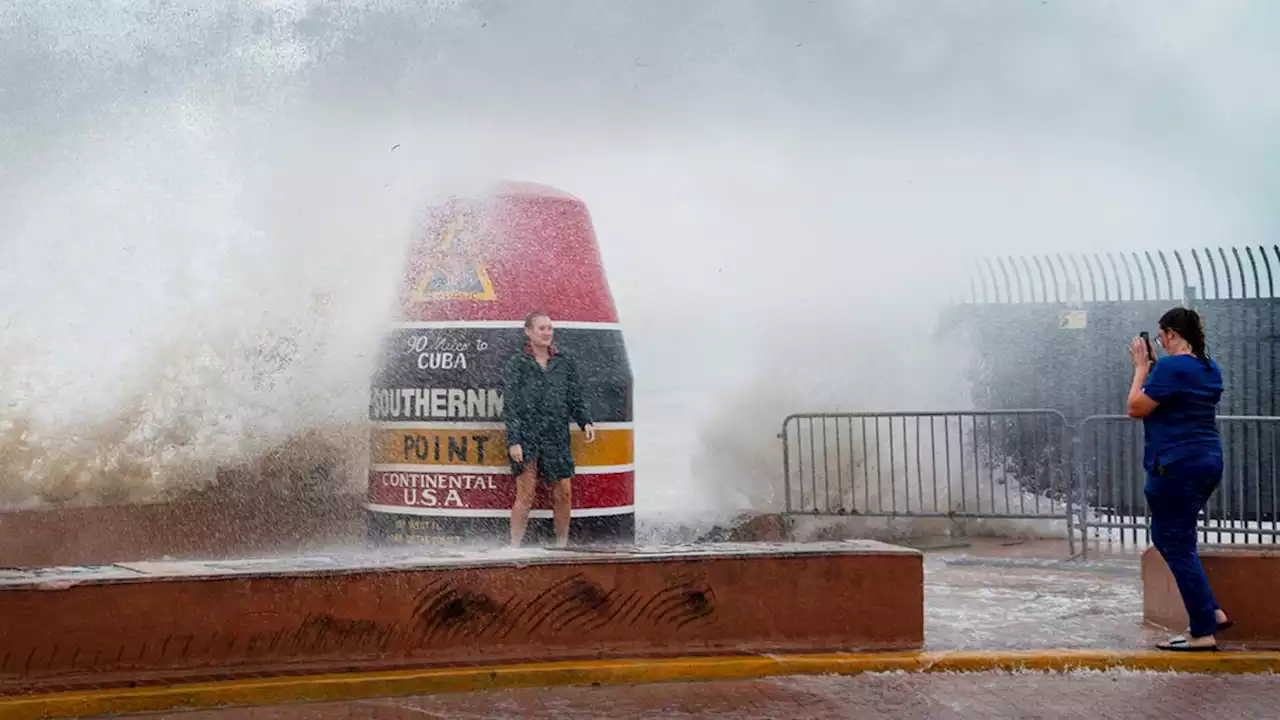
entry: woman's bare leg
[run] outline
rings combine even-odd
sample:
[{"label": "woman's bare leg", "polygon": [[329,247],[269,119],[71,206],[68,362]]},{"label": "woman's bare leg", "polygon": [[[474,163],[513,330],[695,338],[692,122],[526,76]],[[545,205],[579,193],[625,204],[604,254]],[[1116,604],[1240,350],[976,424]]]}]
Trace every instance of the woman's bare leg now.
[{"label": "woman's bare leg", "polygon": [[554,523],[557,547],[567,547],[570,528],[572,496],[571,478],[564,478],[554,483],[553,488],[554,516]]},{"label": "woman's bare leg", "polygon": [[516,486],[516,496],[512,510],[510,528],[512,546],[519,547],[522,543],[525,533],[528,519],[535,496],[537,477],[537,460],[531,460],[525,464],[523,471],[515,478]]}]

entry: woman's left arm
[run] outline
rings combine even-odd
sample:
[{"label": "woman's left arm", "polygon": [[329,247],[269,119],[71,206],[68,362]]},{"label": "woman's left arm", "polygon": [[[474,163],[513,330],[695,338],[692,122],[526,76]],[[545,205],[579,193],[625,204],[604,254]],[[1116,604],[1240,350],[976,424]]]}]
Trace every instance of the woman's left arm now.
[{"label": "woman's left arm", "polygon": [[568,370],[567,404],[571,417],[585,433],[588,442],[593,442],[595,437],[594,427],[586,406],[586,402],[579,369],[575,359],[569,357]]}]

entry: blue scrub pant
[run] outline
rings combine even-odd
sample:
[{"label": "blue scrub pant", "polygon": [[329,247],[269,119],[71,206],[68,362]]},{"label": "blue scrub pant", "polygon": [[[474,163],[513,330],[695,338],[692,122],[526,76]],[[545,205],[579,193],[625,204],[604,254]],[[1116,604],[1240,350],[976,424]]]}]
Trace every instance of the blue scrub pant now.
[{"label": "blue scrub pant", "polygon": [[1190,619],[1190,635],[1194,637],[1213,635],[1216,631],[1215,612],[1219,607],[1210,587],[1197,551],[1197,521],[1199,513],[1220,483],[1223,473],[1222,455],[1207,453],[1180,460],[1157,471],[1149,472],[1144,489],[1151,517],[1150,531],[1153,544],[1163,557],[1174,577]]}]

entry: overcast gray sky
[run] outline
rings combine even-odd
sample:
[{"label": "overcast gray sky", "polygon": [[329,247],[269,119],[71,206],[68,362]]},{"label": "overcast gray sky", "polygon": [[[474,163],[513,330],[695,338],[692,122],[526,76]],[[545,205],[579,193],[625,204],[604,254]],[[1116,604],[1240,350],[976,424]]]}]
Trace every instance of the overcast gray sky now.
[{"label": "overcast gray sky", "polygon": [[1263,203],[1276,195],[1280,162],[1280,96],[1273,91],[1280,64],[1280,5],[1268,0],[1005,2],[997,1],[589,0],[416,3],[367,0],[352,3],[291,1],[157,3],[127,0],[110,11],[72,0],[15,0],[0,8],[0,114],[5,152],[23,155],[90,115],[134,97],[177,92],[201,79],[238,81],[231,91],[249,96],[304,82],[312,98],[399,103],[449,115],[536,118],[586,125],[695,125],[739,112],[743,123],[877,122],[911,124],[1033,125],[1062,134],[1106,134],[1156,149]]}]

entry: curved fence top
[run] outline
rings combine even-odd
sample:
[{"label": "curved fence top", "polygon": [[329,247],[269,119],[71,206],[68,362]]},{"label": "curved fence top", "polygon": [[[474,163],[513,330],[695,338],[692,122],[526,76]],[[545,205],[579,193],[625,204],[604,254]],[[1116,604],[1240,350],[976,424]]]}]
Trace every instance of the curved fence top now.
[{"label": "curved fence top", "polygon": [[978,259],[971,271],[967,302],[981,304],[1004,303],[1057,303],[1146,300],[1181,301],[1192,290],[1199,299],[1275,298],[1280,267],[1280,246],[1258,247],[1092,253],[1070,253],[1024,256],[997,256]]}]

